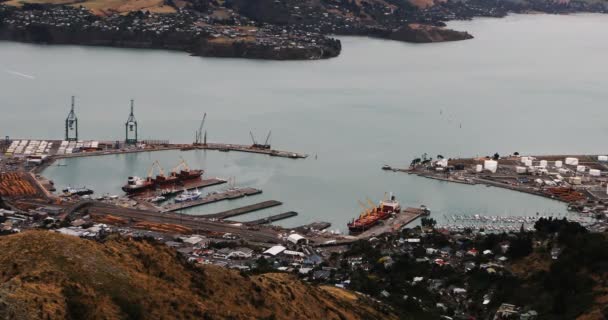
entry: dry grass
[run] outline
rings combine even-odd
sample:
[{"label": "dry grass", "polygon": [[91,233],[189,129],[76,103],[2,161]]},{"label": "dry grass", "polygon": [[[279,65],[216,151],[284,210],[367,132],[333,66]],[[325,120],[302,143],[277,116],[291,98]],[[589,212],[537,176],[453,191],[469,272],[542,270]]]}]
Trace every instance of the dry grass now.
[{"label": "dry grass", "polygon": [[163,0],[87,0],[83,1],[73,0],[11,0],[4,3],[7,5],[20,6],[24,3],[60,4],[78,6],[76,7],[83,6],[89,9],[93,13],[97,15],[107,15],[113,13],[125,14],[132,11],[145,10],[156,13],[172,13],[176,11],[173,7],[165,5]]},{"label": "dry grass", "polygon": [[267,274],[249,277],[243,276],[235,271],[213,266],[196,269],[181,263],[174,251],[165,246],[116,237],[105,242],[100,243],[43,231],[29,232],[0,238],[0,315],[0,319],[64,319],[75,311],[89,319],[123,319],[130,313],[138,315],[145,319],[186,319],[210,317],[214,319],[259,319],[272,316],[279,319],[396,319],[391,315],[386,315],[376,311],[373,304],[355,295],[342,290],[316,287],[302,282],[289,274]]},{"label": "dry grass", "polygon": [[535,252],[524,258],[519,260],[516,262],[511,264],[510,267],[511,271],[516,275],[521,278],[527,278],[536,272],[541,271],[549,271],[552,262],[551,257]]}]

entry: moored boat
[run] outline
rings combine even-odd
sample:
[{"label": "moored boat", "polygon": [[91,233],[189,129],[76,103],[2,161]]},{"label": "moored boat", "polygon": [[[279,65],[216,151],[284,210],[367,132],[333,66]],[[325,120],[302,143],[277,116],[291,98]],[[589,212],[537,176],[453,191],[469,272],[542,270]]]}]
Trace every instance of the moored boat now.
[{"label": "moored boat", "polygon": [[[134,176],[129,177],[126,185],[122,186],[122,190],[127,193],[135,193],[152,189],[168,187],[179,185],[183,186],[185,181],[199,179],[205,171],[197,169],[190,169],[183,159],[182,160],[179,165],[173,169],[169,175],[165,175],[164,170],[156,160],[148,170],[148,175],[146,179]],[[159,170],[159,174],[152,178],[152,173],[155,167]]]},{"label": "moored boat", "polygon": [[357,219],[353,219],[347,225],[349,229],[350,233],[358,233],[367,230],[383,220],[387,219],[393,215],[401,212],[401,207],[399,203],[395,198],[395,196],[391,193],[389,198],[381,201],[377,206],[368,199],[369,207],[360,202],[363,209],[363,211]]},{"label": "moored boat", "polygon": [[175,202],[184,202],[196,200],[200,198],[202,194],[198,189],[190,191],[185,190],[179,195],[175,198]]}]

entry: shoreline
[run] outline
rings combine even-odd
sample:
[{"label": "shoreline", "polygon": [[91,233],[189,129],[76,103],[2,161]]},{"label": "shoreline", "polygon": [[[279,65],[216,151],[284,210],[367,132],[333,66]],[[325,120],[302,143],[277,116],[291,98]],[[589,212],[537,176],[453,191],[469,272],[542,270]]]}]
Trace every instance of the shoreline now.
[{"label": "shoreline", "polygon": [[[497,159],[473,158],[448,159],[443,164],[438,161],[432,161],[405,169],[384,166],[382,170],[396,172],[403,172],[425,178],[444,182],[468,185],[483,185],[489,187],[495,187],[542,197],[547,199],[554,200],[567,205],[569,211],[576,211],[580,213],[601,213],[607,210],[608,202],[608,162],[599,159],[605,156],[599,155],[536,155],[534,156],[511,156]],[[567,164],[565,159],[576,159],[576,165]],[[496,166],[498,169],[487,169],[486,165]]]}]

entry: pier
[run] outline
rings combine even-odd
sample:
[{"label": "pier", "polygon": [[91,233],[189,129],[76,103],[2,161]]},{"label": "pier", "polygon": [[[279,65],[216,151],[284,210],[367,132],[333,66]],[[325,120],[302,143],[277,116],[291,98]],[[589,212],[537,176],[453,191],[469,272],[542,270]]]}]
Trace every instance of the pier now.
[{"label": "pier", "polygon": [[282,205],[282,202],[274,200],[270,200],[246,206],[230,210],[214,214],[207,215],[201,216],[209,219],[219,219],[221,220],[237,216],[256,211]]},{"label": "pier", "polygon": [[293,229],[296,230],[300,232],[305,232],[314,230],[319,231],[325,230],[331,226],[330,222],[319,221],[321,222],[315,222],[297,227]]},{"label": "pier", "polygon": [[203,179],[185,180],[179,185],[166,186],[162,188],[158,188],[153,190],[149,190],[137,193],[132,195],[133,198],[140,199],[153,197],[163,195],[163,196],[174,195],[181,192],[185,190],[201,189],[212,186],[223,184],[227,182],[226,180],[219,178],[211,178],[209,179]]},{"label": "pier", "polygon": [[255,220],[246,222],[243,223],[250,225],[255,225],[266,224],[285,219],[293,217],[298,215],[298,213],[293,211],[283,213],[269,216],[268,217]]},{"label": "pier", "polygon": [[168,212],[177,211],[188,208],[204,205],[221,201],[226,200],[231,200],[247,196],[256,195],[262,193],[262,190],[257,189],[253,188],[238,188],[219,193],[213,193],[206,196],[197,200],[188,201],[184,202],[171,204],[164,207],[163,212]]},{"label": "pier", "polygon": [[308,157],[308,155],[304,154],[286,151],[281,151],[272,149],[258,148],[248,145],[227,144],[219,143],[207,143],[209,144],[194,146],[187,146],[181,149],[184,150],[200,149],[205,150],[216,150],[224,152],[234,151],[237,152],[243,152],[261,154],[267,155],[275,157],[281,157],[295,159],[303,159]]},{"label": "pier", "polygon": [[360,239],[364,239],[372,237],[388,232],[394,232],[398,231],[405,226],[409,224],[420,217],[425,215],[425,210],[418,208],[406,208],[400,213],[396,214],[394,218],[387,220],[382,221],[378,224],[363,232],[355,236],[355,238]]}]

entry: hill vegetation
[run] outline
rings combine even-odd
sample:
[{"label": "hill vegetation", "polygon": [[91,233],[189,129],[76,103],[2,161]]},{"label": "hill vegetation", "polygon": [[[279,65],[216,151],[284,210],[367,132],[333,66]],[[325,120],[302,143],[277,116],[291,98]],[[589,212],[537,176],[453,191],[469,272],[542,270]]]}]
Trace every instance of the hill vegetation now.
[{"label": "hill vegetation", "polygon": [[393,319],[394,315],[377,310],[386,310],[363,296],[333,287],[319,287],[302,282],[288,274],[276,273],[248,276],[232,270],[211,266],[199,268],[180,260],[175,251],[163,245],[146,240],[134,240],[112,235],[102,243],[41,231],[30,231],[15,235],[0,237],[0,310],[0,319],[381,319]]}]

